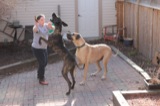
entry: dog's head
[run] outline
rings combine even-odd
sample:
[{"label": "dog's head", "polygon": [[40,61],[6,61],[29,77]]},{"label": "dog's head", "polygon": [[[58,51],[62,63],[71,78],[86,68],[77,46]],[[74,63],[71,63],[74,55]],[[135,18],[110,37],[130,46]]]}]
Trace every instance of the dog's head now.
[{"label": "dog's head", "polygon": [[69,26],[65,23],[65,22],[60,19],[62,18],[57,17],[57,16],[54,12],[52,15],[52,19],[49,20],[55,25],[55,30],[57,30],[60,34],[62,30],[62,25],[65,27]]},{"label": "dog's head", "polygon": [[75,33],[70,34],[72,33],[67,33],[67,39],[73,42],[75,46],[79,46],[85,43],[85,41],[82,36],[78,33],[74,32]]}]

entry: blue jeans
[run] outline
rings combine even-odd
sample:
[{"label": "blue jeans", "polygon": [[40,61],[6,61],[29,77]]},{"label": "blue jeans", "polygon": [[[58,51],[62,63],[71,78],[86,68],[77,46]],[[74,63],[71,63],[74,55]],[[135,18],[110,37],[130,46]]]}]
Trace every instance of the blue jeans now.
[{"label": "blue jeans", "polygon": [[38,65],[37,77],[39,78],[40,82],[41,81],[45,80],[44,73],[45,75],[45,68],[47,64],[48,60],[48,53],[47,49],[37,49],[33,47],[32,48],[33,53],[36,58],[38,62],[39,67]]}]

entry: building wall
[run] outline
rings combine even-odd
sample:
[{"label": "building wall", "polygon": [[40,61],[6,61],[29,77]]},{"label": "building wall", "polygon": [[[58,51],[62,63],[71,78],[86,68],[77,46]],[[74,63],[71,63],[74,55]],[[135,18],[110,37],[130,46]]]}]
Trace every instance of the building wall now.
[{"label": "building wall", "polygon": [[[75,18],[73,14],[75,14],[74,5],[75,7],[74,0],[66,0],[68,1],[60,0],[17,0],[17,4],[15,8],[12,11],[11,15],[3,17],[6,20],[10,22],[14,22],[12,21],[16,20],[20,21],[20,24],[24,26],[22,27],[25,28],[25,26],[30,26],[34,25],[34,16],[35,16],[42,13],[45,14],[46,18],[46,21],[49,21],[53,12],[56,12],[54,13],[58,14],[58,5],[60,5],[60,12],[62,20],[66,22],[69,26],[63,28],[63,31],[69,31],[67,30],[74,31],[75,29]],[[5,40],[3,39],[8,39],[8,41],[12,41],[12,38],[4,35],[5,34],[0,34],[0,42],[2,42]],[[22,30],[18,29],[18,38],[20,35],[21,31]],[[24,32],[23,35],[22,34],[21,39],[24,39]],[[3,28],[5,26],[1,24]],[[8,29],[12,30],[13,29],[7,28]],[[8,32],[8,30],[4,31],[7,32]],[[12,37],[14,34],[13,32]],[[11,34],[10,32],[9,34]]]},{"label": "building wall", "polygon": [[46,22],[47,20],[48,22],[51,17],[51,15],[53,12],[58,13],[58,5],[60,5],[61,17],[67,24],[68,22],[69,27],[68,28],[72,30],[74,30],[75,26],[75,17],[74,19],[73,15],[75,11],[74,10],[74,0],[66,0],[68,1],[60,0],[19,0],[19,1],[12,13],[10,21],[15,20],[19,20],[20,22],[23,26],[28,25],[33,25],[34,23],[34,16],[35,16],[41,13],[45,14],[46,18]]},{"label": "building wall", "polygon": [[[51,15],[54,11],[57,15],[58,13],[58,5],[60,5],[60,9],[61,19],[66,22],[69,26],[65,28],[64,26],[63,31],[65,32],[69,30],[72,32],[75,31],[77,31],[77,22],[76,11],[77,11],[75,6],[77,6],[75,2],[75,0],[18,0],[17,4],[13,10],[12,9],[12,14],[9,16],[4,17],[4,19],[10,22],[12,22],[15,20],[19,20],[21,25],[23,25],[23,27],[28,26],[34,25],[34,16],[39,14],[41,13],[45,14],[46,18],[46,22],[47,20],[48,22],[51,17]],[[116,24],[116,15],[115,4],[116,0],[102,0],[102,11],[102,15],[100,20],[102,20],[102,27],[107,25],[111,25]],[[3,39],[4,40],[0,39],[0,42],[4,41],[5,38],[3,34]],[[22,40],[23,38],[24,34],[21,38]],[[8,39],[7,35],[6,38]],[[18,33],[20,33],[19,31]],[[10,41],[9,39],[8,41]],[[2,37],[2,34],[1,35]]]}]

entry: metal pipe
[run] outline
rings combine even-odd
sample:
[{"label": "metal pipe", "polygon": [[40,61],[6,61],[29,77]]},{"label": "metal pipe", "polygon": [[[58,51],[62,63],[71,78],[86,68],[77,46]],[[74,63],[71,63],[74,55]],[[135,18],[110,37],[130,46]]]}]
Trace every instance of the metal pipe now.
[{"label": "metal pipe", "polygon": [[61,17],[61,12],[60,5],[58,5],[57,8],[58,12],[58,16]]}]

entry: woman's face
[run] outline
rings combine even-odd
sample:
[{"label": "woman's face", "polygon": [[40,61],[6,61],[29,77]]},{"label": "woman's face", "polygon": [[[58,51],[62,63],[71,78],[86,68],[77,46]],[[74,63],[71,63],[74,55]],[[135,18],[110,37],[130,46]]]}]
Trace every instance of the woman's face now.
[{"label": "woman's face", "polygon": [[43,26],[45,22],[45,18],[42,16],[38,21],[38,23],[42,26]]}]

